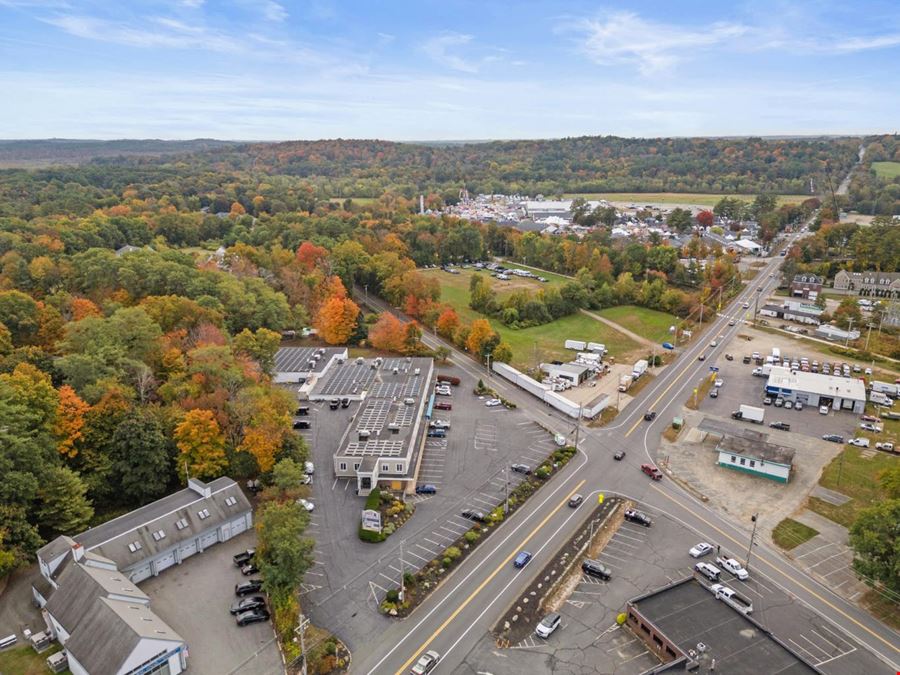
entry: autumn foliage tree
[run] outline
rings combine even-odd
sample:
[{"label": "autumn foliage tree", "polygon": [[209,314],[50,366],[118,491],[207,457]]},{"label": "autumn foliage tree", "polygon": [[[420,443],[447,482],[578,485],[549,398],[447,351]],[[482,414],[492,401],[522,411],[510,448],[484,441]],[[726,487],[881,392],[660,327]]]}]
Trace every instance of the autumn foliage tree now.
[{"label": "autumn foliage tree", "polygon": [[190,476],[205,480],[219,477],[227,463],[225,452],[225,439],[212,411],[203,409],[195,409],[186,413],[183,419],[175,428],[174,439],[180,453],[180,460],[178,470],[183,479],[187,479],[184,473],[186,465]]},{"label": "autumn foliage tree", "polygon": [[318,265],[328,257],[328,250],[323,247],[315,245],[308,241],[304,241],[298,248],[295,258],[297,262],[305,273],[309,273]]},{"label": "autumn foliage tree", "polygon": [[58,440],[58,449],[61,454],[69,458],[74,458],[78,453],[78,446],[83,437],[83,430],[85,423],[85,416],[90,407],[86,402],[82,400],[70,385],[62,385],[58,393],[59,401],[57,409],[55,433]]},{"label": "autumn foliage tree", "polygon": [[708,210],[703,210],[698,213],[696,217],[698,224],[704,227],[709,227],[713,225],[715,216],[713,212]]},{"label": "autumn foliage tree", "polygon": [[356,329],[359,308],[350,298],[334,295],[321,306],[316,317],[315,324],[321,338],[330,344],[345,344]]},{"label": "autumn foliage tree", "polygon": [[465,343],[466,349],[471,353],[477,355],[482,355],[486,352],[486,348],[495,338],[499,340],[498,336],[486,319],[478,319],[473,321]]},{"label": "autumn foliage tree", "polygon": [[438,334],[445,338],[451,339],[460,323],[459,318],[454,309],[448,307],[442,312],[437,320],[436,327]]},{"label": "autumn foliage tree", "polygon": [[369,343],[374,347],[381,350],[397,352],[403,351],[405,331],[405,325],[390,312],[382,312],[375,324],[370,328],[368,336]]}]

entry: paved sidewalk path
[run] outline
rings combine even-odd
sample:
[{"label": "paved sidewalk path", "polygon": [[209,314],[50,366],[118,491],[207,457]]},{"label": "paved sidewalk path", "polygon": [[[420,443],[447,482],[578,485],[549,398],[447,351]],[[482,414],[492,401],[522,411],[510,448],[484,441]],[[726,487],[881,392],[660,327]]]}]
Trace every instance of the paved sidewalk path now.
[{"label": "paved sidewalk path", "polygon": [[637,342],[651,348],[655,348],[659,345],[645,337],[639,335],[606,318],[585,309],[580,309],[580,312],[587,316],[607,325],[612,328],[626,335]]}]

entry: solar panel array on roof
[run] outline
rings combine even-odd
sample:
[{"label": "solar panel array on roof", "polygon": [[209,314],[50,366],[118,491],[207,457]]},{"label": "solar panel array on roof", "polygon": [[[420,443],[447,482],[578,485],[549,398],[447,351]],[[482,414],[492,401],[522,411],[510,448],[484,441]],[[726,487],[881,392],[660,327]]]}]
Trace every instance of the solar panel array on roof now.
[{"label": "solar panel array on roof", "polygon": [[398,457],[402,455],[404,443],[403,441],[372,440],[362,442],[358,441],[353,441],[348,444],[342,455],[361,457],[366,456],[389,457]]},{"label": "solar panel array on roof", "polygon": [[377,401],[370,401],[360,413],[358,419],[357,430],[362,431],[368,431],[376,433],[380,433],[386,421],[388,412],[391,405],[390,401],[375,400]]},{"label": "solar panel array on roof", "polygon": [[404,384],[397,382],[379,382],[374,385],[370,392],[370,397],[377,398],[383,398],[390,399],[399,397],[404,395]]},{"label": "solar panel array on roof", "polygon": [[324,370],[334,354],[342,350],[331,348],[282,347],[277,352],[275,358],[275,371],[284,373],[297,372],[320,372]]},{"label": "solar panel array on roof", "polygon": [[344,364],[338,368],[331,371],[320,386],[316,386],[315,393],[320,393],[327,396],[357,395],[369,388],[375,376],[376,371],[367,365],[360,365],[355,364]]}]

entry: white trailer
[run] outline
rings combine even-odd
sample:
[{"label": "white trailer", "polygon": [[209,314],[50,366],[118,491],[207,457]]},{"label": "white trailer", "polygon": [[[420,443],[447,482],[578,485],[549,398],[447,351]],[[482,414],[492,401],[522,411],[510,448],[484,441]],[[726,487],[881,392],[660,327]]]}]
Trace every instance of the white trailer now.
[{"label": "white trailer", "polygon": [[772,350],[772,355],[774,359],[781,359],[781,353],[779,348],[777,347],[773,347]]},{"label": "white trailer", "polygon": [[622,375],[619,380],[618,389],[619,392],[626,392],[631,386],[634,378],[630,375]]},{"label": "white trailer", "polygon": [[896,384],[879,381],[873,381],[871,384],[871,391],[884,394],[893,398],[897,398],[898,394],[898,385]]},{"label": "white trailer", "polygon": [[587,348],[589,351],[596,352],[603,355],[607,352],[605,344],[592,342],[587,342]]},{"label": "white trailer", "polygon": [[641,359],[634,364],[632,372],[632,376],[635,380],[641,377],[647,370],[649,366],[648,361],[644,359]]},{"label": "white trailer", "polygon": [[576,356],[577,360],[583,363],[591,365],[599,365],[601,358],[601,354],[593,352],[579,352]]},{"label": "white trailer", "polygon": [[584,351],[586,347],[586,342],[578,340],[566,340],[564,345],[566,349],[570,349],[578,351]]},{"label": "white trailer", "polygon": [[731,414],[733,418],[758,424],[762,424],[764,420],[765,410],[762,408],[741,404],[738,411]]}]

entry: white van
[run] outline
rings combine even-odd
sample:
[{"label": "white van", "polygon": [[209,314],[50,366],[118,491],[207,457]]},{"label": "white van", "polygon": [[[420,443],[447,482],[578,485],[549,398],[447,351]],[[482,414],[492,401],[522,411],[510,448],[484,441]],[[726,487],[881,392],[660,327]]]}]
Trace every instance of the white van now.
[{"label": "white van", "polygon": [[695,570],[700,573],[708,579],[712,581],[719,581],[721,573],[721,570],[712,564],[704,562],[698,562],[694,567]]}]

